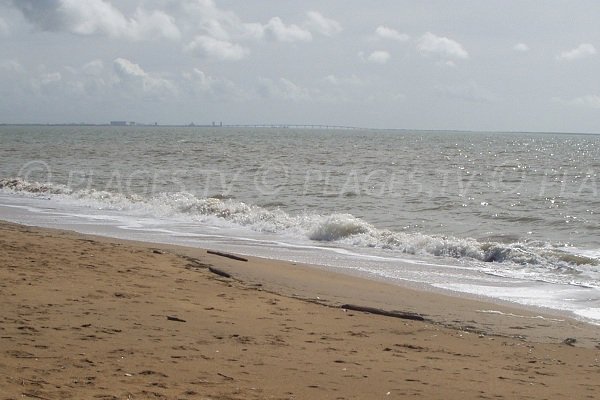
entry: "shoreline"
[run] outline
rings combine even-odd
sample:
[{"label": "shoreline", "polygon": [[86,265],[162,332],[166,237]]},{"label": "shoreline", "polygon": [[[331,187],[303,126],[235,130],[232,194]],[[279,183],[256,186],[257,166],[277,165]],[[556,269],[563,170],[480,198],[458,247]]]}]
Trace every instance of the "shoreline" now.
[{"label": "shoreline", "polygon": [[[512,398],[583,398],[599,391],[600,349],[596,327],[573,320],[563,320],[485,302],[430,293],[344,275],[304,265],[248,257],[238,260],[192,248],[130,241],[80,234],[75,232],[0,222],[0,294],[4,308],[0,328],[0,399],[35,398],[41,399],[122,398],[196,399],[392,398],[415,397],[456,399],[501,396]],[[395,318],[339,308],[344,303],[422,314],[426,321]]]},{"label": "shoreline", "polygon": [[[600,292],[594,285],[593,271],[589,276],[584,268],[575,268],[576,272],[581,274],[583,281],[579,287],[568,281],[577,278],[560,271],[556,274],[544,264],[521,268],[517,263],[515,270],[509,261],[505,275],[503,263],[483,263],[466,257],[448,258],[424,257],[392,251],[390,256],[384,250],[371,252],[366,248],[340,245],[342,249],[338,255],[336,243],[328,243],[296,242],[284,239],[280,244],[278,238],[247,235],[227,231],[221,234],[217,231],[189,229],[185,224],[166,225],[166,230],[152,229],[153,223],[141,216],[140,226],[150,225],[151,229],[136,229],[137,221],[133,220],[132,231],[127,226],[129,217],[117,214],[116,222],[100,213],[100,219],[109,219],[103,222],[89,224],[86,218],[70,217],[64,223],[63,216],[71,214],[59,208],[54,211],[54,203],[34,198],[15,201],[9,196],[0,208],[2,219],[14,222],[59,229],[74,230],[81,233],[153,243],[162,243],[201,248],[223,250],[262,257],[272,260],[289,260],[313,265],[316,269],[325,269],[346,275],[355,276],[414,289],[497,304],[531,312],[572,319],[600,326],[597,303]],[[27,207],[32,207],[36,212],[30,213]],[[82,212],[86,215],[89,211],[85,208]],[[260,245],[255,246],[256,239]]]},{"label": "shoreline", "polygon": [[[565,339],[580,336],[579,343],[587,347],[600,346],[600,338],[595,338],[596,330],[600,331],[600,327],[590,322],[578,318],[570,312],[523,304],[462,292],[455,292],[409,281],[403,284],[398,282],[386,282],[384,278],[364,275],[356,271],[341,272],[333,267],[246,255],[242,256],[249,262],[242,264],[208,254],[209,250],[203,248],[156,242],[124,239],[109,236],[81,233],[74,230],[27,225],[0,220],[0,227],[6,224],[25,227],[35,230],[46,231],[51,235],[55,232],[78,236],[105,243],[117,243],[151,248],[171,253],[175,256],[194,259],[206,257],[234,279],[252,285],[256,285],[275,294],[311,302],[330,307],[338,307],[343,304],[356,304],[367,307],[406,312],[422,315],[428,322],[438,324],[449,328],[516,338],[537,342],[558,343]],[[538,320],[543,322],[539,331],[529,324],[526,336],[519,325],[524,320]],[[438,307],[439,304],[452,304],[452,307]],[[247,265],[251,268],[239,268]],[[362,293],[356,298],[357,293]]]}]

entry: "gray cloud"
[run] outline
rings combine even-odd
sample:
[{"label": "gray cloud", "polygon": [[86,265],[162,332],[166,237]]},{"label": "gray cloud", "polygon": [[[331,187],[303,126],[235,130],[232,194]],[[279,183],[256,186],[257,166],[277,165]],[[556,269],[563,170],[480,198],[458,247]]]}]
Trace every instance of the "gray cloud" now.
[{"label": "gray cloud", "polygon": [[12,4],[15,8],[19,9],[28,20],[43,30],[58,31],[68,24],[66,16],[57,11],[61,4],[59,0],[13,0]]},{"label": "gray cloud", "polygon": [[161,11],[157,10],[147,11],[139,6],[131,17],[127,17],[118,9],[110,3],[100,0],[15,0],[12,4],[22,12],[25,18],[42,30],[53,31],[63,31],[80,35],[105,35],[110,37],[137,40],[149,39],[160,37],[176,40],[180,38],[180,32],[174,22],[172,17]]}]

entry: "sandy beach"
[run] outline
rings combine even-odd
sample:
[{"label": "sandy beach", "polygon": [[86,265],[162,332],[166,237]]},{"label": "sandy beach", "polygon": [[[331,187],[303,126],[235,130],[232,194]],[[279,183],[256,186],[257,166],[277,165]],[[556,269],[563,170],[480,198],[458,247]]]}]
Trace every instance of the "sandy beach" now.
[{"label": "sandy beach", "polygon": [[[0,223],[0,292],[2,308],[0,328],[0,399],[18,399],[388,399],[404,397],[458,399],[535,399],[596,398],[600,390],[600,357],[598,328],[560,316],[497,304],[400,287],[332,273],[320,268],[259,259],[237,260],[195,249],[124,241],[80,235],[76,233]],[[422,316],[424,321],[385,316],[339,308],[344,304],[354,304],[389,311],[397,310]]]}]

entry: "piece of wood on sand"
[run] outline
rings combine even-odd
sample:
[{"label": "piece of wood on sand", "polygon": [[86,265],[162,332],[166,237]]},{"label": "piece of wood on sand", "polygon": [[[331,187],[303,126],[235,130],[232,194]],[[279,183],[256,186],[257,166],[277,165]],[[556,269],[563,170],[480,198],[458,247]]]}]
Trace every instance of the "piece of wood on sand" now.
[{"label": "piece of wood on sand", "polygon": [[348,311],[349,310],[363,312],[379,315],[397,318],[413,320],[419,321],[423,321],[426,319],[421,315],[416,313],[399,311],[394,310],[390,311],[372,307],[363,306],[348,304],[344,304],[339,307]]},{"label": "piece of wood on sand", "polygon": [[222,277],[228,278],[232,278],[231,274],[217,268],[211,266],[208,268],[211,273],[218,275]]},{"label": "piece of wood on sand", "polygon": [[216,251],[211,250],[207,250],[207,253],[210,254],[228,258],[231,259],[239,261],[247,262],[249,260],[248,259],[235,255],[227,253]]}]

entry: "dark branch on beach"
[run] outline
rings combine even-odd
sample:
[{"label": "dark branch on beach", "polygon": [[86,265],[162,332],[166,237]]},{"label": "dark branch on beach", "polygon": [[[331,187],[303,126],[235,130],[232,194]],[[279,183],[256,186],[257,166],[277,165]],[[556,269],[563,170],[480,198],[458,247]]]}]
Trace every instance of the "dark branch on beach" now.
[{"label": "dark branch on beach", "polygon": [[175,316],[167,316],[167,320],[179,322],[186,322],[186,320],[181,319]]},{"label": "dark branch on beach", "polygon": [[249,260],[248,259],[231,254],[217,251],[207,250],[207,253],[210,254],[219,256],[229,258],[234,260],[247,262]]},{"label": "dark branch on beach", "polygon": [[231,274],[221,270],[214,267],[210,267],[208,268],[211,273],[218,275],[222,277],[228,278],[232,278]]},{"label": "dark branch on beach", "polygon": [[217,371],[217,375],[218,375],[226,379],[227,380],[234,380],[234,378],[226,375],[222,373],[218,372]]},{"label": "dark branch on beach", "polygon": [[424,317],[418,314],[410,312],[395,311],[390,311],[377,308],[355,305],[349,304],[345,304],[339,307],[346,310],[359,311],[379,315],[398,318],[405,319],[420,321],[424,321],[426,319]]}]

